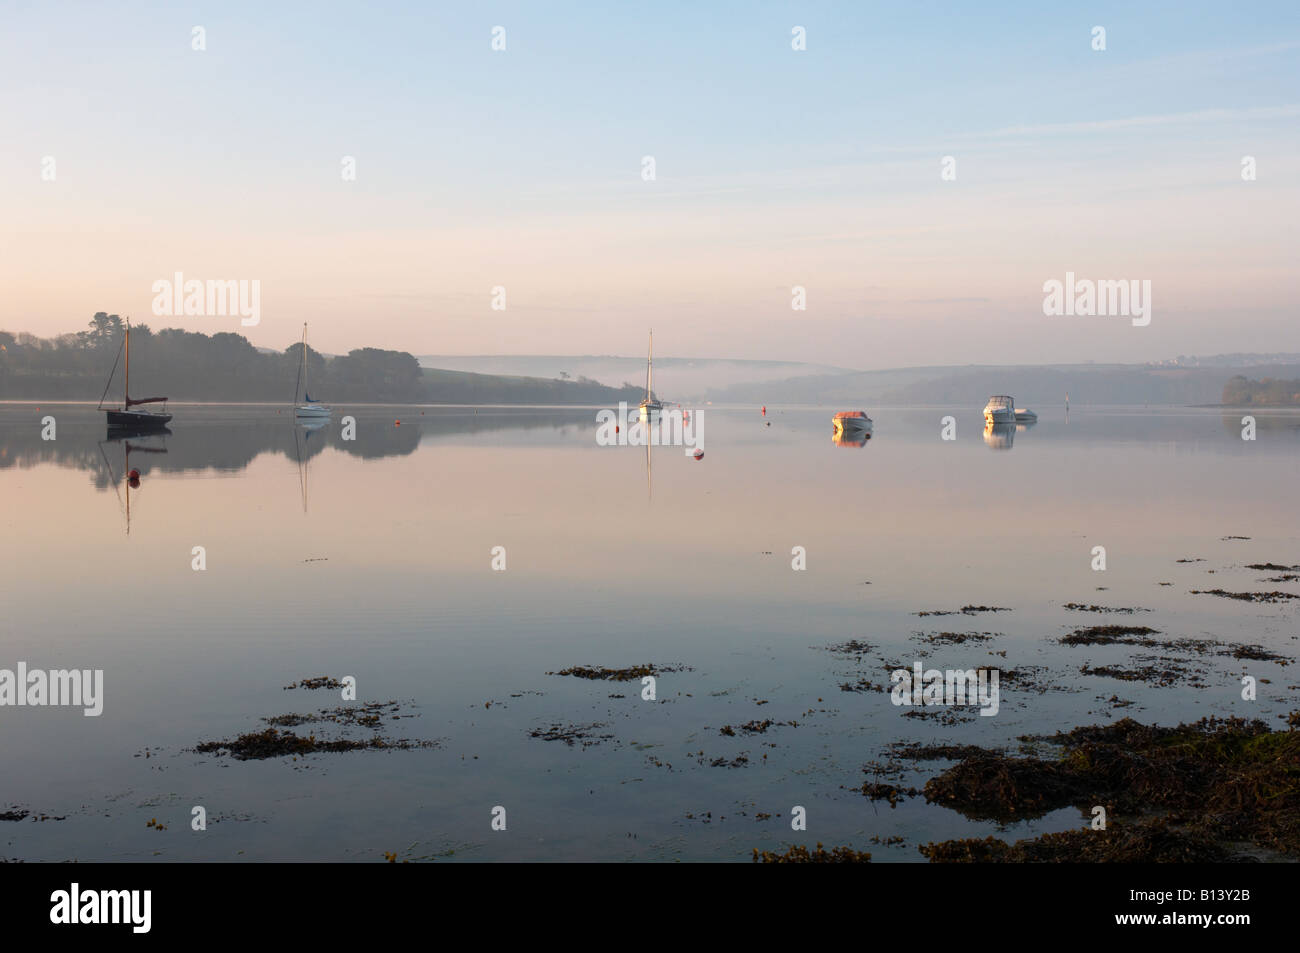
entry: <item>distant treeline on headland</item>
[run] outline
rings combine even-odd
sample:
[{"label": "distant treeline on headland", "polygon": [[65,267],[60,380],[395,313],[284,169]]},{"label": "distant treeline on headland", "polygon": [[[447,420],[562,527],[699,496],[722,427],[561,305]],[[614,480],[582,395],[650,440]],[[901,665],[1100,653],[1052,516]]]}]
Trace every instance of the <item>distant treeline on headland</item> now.
[{"label": "distant treeline on headland", "polygon": [[1290,380],[1267,378],[1258,381],[1239,375],[1231,378],[1224,386],[1222,404],[1229,406],[1300,406],[1300,380]]},{"label": "distant treeline on headland", "polygon": [[[422,368],[410,353],[372,348],[354,349],[344,356],[329,358],[307,347],[307,383],[312,397],[326,402],[615,404],[621,400],[639,401],[644,394],[631,383],[616,389],[583,378],[573,381],[487,375]],[[177,401],[292,402],[302,359],[302,344],[297,342],[279,353],[261,353],[244,336],[226,331],[210,335],[176,329],[153,330],[144,324],[131,324],[132,397],[164,396]],[[98,312],[86,330],[49,339],[0,331],[0,399],[99,400],[121,348],[125,326],[119,316]],[[105,402],[121,403],[123,366],[119,361]]]}]

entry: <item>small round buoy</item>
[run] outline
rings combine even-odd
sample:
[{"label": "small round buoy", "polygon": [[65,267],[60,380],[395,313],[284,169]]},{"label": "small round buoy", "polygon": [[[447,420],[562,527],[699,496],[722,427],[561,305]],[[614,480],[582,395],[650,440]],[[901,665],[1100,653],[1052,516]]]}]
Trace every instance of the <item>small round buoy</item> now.
[{"label": "small round buoy", "polygon": [[694,452],[693,456],[695,460],[701,460],[704,455],[704,451],[698,447]]},{"label": "small round buoy", "polygon": [[400,426],[400,420],[395,420],[395,426]]},{"label": "small round buoy", "polygon": [[616,433],[618,433],[622,430],[621,429],[618,425],[615,426]]},{"label": "small round buoy", "polygon": [[766,414],[766,408],[764,404],[761,408],[761,412],[764,417]]},{"label": "small round buoy", "polygon": [[140,473],[138,469],[132,468],[128,474],[129,478],[133,480],[138,480],[140,477]]}]

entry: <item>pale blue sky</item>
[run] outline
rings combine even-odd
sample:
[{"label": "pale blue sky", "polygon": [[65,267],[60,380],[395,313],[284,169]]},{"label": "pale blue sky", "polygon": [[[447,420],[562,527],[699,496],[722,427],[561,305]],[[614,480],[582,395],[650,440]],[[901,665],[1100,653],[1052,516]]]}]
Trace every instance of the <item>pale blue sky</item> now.
[{"label": "pale blue sky", "polygon": [[[286,346],[308,319],[316,346],[336,352],[367,344],[434,353],[638,353],[651,323],[664,354],[802,359],[860,366],[1000,360],[1133,360],[1227,350],[1300,350],[1295,318],[1300,159],[1300,5],[1293,3],[904,3],[78,4],[2,2],[0,105],[7,144],[0,157],[1,328],[47,334],[78,328],[95,309],[148,316],[151,282],[181,269],[188,277],[260,279],[264,321],[246,332],[258,345]],[[1100,278],[1152,278],[1154,321],[1141,331],[1102,321],[1063,323],[1041,316],[1042,283],[1069,270]],[[790,312],[790,286],[808,287],[808,312]],[[187,322],[192,330],[241,330],[219,317]],[[940,156],[957,156],[958,181],[940,182]],[[491,286],[508,287],[507,312],[488,310]],[[1257,156],[1259,181],[1241,182],[1240,157]],[[341,156],[356,156],[357,181],[340,181]],[[807,28],[807,51],[790,50],[791,26]],[[641,156],[656,157],[657,181],[640,180]],[[490,51],[492,26],[506,27],[507,51]],[[57,181],[40,181],[42,157],[56,157]],[[1105,53],[1090,48],[1092,26],[1107,28]],[[191,50],[192,26],[206,28],[206,51]],[[870,352],[842,352],[855,339]]]}]

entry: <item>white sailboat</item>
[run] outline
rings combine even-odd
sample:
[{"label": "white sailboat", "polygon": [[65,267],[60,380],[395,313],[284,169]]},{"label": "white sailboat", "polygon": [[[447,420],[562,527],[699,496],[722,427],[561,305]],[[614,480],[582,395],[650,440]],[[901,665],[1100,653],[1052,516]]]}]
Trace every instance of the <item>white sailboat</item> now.
[{"label": "white sailboat", "polygon": [[296,385],[295,394],[295,418],[313,420],[314,419],[329,418],[332,413],[332,408],[325,404],[311,398],[307,389],[307,365],[306,358],[307,352],[306,339],[307,325],[305,322],[302,339],[301,358],[299,377],[304,398],[304,403],[297,403],[298,390]]},{"label": "white sailboat", "polygon": [[653,330],[650,331],[647,365],[646,397],[640,403],[639,407],[640,419],[644,421],[648,421],[659,416],[663,406],[661,402],[654,398],[652,388],[652,364],[653,342]]}]

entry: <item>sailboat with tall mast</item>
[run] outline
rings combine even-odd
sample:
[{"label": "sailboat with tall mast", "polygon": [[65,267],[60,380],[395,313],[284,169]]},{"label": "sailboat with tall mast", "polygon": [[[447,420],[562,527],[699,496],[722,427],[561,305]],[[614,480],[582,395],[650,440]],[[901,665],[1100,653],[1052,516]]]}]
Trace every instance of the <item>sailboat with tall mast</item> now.
[{"label": "sailboat with tall mast", "polygon": [[661,402],[654,397],[652,387],[653,330],[650,330],[649,345],[647,362],[646,395],[639,405],[640,419],[644,421],[648,421],[659,416],[663,406]]},{"label": "sailboat with tall mast", "polygon": [[129,394],[130,346],[130,326],[128,317],[126,321],[123,343],[119,351],[118,360],[125,354],[124,387],[124,405],[119,408],[104,408],[103,402],[111,385],[117,364],[116,359],[97,409],[105,411],[108,431],[139,433],[164,431],[173,417],[170,413],[145,410],[133,410],[132,408],[151,403],[164,403],[169,399],[165,397],[131,398]]},{"label": "sailboat with tall mast", "polygon": [[[306,343],[307,323],[304,322],[301,350],[301,360],[294,398],[295,405],[295,417],[299,419],[317,420],[323,418],[329,418],[333,412],[329,406],[311,398],[307,389],[307,347]],[[298,403],[298,387],[300,383],[304,399],[304,403]]]}]

